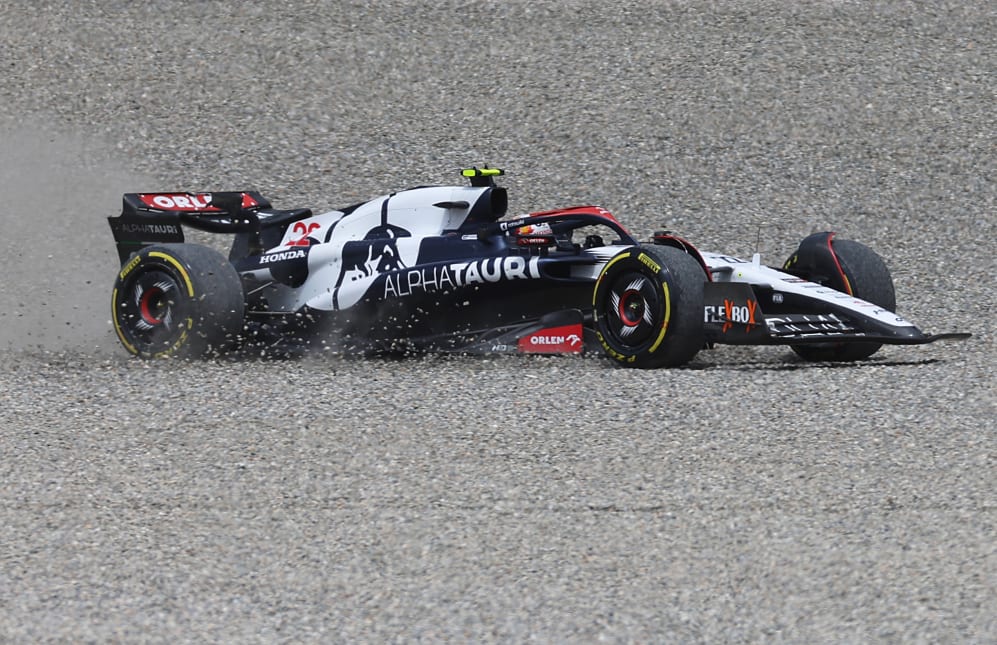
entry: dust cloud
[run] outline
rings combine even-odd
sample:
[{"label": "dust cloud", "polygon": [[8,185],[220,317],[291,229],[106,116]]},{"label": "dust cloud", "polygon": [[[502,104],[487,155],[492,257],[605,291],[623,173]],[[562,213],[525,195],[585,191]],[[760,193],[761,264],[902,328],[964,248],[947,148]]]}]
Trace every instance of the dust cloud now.
[{"label": "dust cloud", "polygon": [[35,123],[0,121],[0,272],[0,350],[75,350],[103,354],[117,351],[117,342],[110,323],[110,294],[118,264],[111,233],[105,217],[119,213],[122,193],[149,189],[151,181],[125,169],[123,163],[115,161],[109,151],[94,142]]}]

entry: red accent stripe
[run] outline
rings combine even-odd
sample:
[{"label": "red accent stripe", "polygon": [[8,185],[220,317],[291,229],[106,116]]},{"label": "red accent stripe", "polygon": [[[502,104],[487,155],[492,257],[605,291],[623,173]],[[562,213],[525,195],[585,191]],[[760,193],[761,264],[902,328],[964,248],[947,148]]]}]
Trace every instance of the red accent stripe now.
[{"label": "red accent stripe", "polygon": [[828,249],[834,261],[835,265],[845,287],[846,292],[849,295],[854,296],[853,290],[847,277],[845,274],[832,245],[832,240],[835,234],[834,232],[830,232],[827,237],[827,241]]}]

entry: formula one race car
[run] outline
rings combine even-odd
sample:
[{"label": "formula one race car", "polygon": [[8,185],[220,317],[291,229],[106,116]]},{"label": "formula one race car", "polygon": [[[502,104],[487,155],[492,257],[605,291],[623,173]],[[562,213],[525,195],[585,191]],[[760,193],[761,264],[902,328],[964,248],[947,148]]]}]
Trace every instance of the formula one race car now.
[{"label": "formula one race car", "polygon": [[[199,357],[247,347],[292,354],[307,347],[332,347],[342,351],[418,351],[574,353],[597,348],[621,365],[645,368],[682,365],[713,344],[786,344],[807,360],[853,361],[871,356],[882,344],[920,344],[969,334],[927,335],[896,314],[893,281],[882,259],[867,247],[823,231],[807,237],[781,270],[718,253],[701,252],[688,241],[666,232],[655,233],[649,243],[640,243],[607,211],[595,206],[572,207],[506,219],[507,192],[493,181],[503,171],[488,167],[463,170],[471,186],[422,186],[317,215],[307,208],[277,210],[257,192],[124,194],[122,215],[108,218],[122,263],[112,294],[112,321],[122,345],[133,355]],[[228,258],[206,246],[184,243],[183,227],[234,235]]]}]

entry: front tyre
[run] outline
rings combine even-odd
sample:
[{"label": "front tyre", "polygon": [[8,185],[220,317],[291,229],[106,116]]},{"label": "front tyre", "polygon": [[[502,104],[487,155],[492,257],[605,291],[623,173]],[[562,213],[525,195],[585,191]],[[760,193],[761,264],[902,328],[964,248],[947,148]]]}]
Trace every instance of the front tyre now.
[{"label": "front tyre", "polygon": [[[832,233],[816,233],[802,241],[798,251],[784,265],[785,269],[813,281],[833,288],[891,311],[896,309],[895,289],[890,271],[881,257],[867,246],[855,241],[835,238]],[[879,350],[882,344],[873,342],[850,342],[792,345],[793,351],[806,360],[844,362],[861,360],[869,357]]]},{"label": "front tyre", "polygon": [[689,362],[704,345],[703,314],[703,285],[707,278],[697,260],[680,249],[662,246],[654,248],[633,247],[613,257],[602,270],[596,283],[593,300],[595,325],[597,337],[607,355],[621,365],[629,367],[652,368],[678,366]]},{"label": "front tyre", "polygon": [[194,244],[165,244],[146,247],[131,257],[118,274],[112,294],[112,320],[119,339],[127,351],[142,358],[165,357],[199,358],[221,353],[233,345],[242,329],[245,305],[241,281],[233,266],[220,254],[212,249]]}]

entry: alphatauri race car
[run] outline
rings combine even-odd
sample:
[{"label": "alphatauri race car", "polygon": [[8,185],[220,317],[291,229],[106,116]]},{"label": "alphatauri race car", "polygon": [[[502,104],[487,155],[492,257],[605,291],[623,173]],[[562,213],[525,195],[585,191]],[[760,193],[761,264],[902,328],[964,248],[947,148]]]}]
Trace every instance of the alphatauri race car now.
[{"label": "alphatauri race car", "polygon": [[[926,334],[897,314],[892,278],[882,258],[865,246],[824,231],[806,237],[780,270],[762,265],[757,254],[750,260],[700,250],[685,239],[663,231],[640,243],[607,210],[593,206],[569,207],[506,219],[507,190],[494,182],[503,171],[487,167],[462,170],[470,186],[419,186],[318,215],[306,208],[279,211],[257,192],[125,193],[121,215],[108,218],[122,263],[112,292],[112,319],[118,338],[128,352],[141,357],[200,357],[241,350],[293,355],[314,347],[350,352],[578,353],[599,350],[621,365],[646,368],[683,365],[714,344],[790,346],[801,358],[818,361],[855,361],[871,356],[883,344],[921,344],[969,334]],[[208,246],[185,243],[184,227],[233,236],[228,258]]]}]

